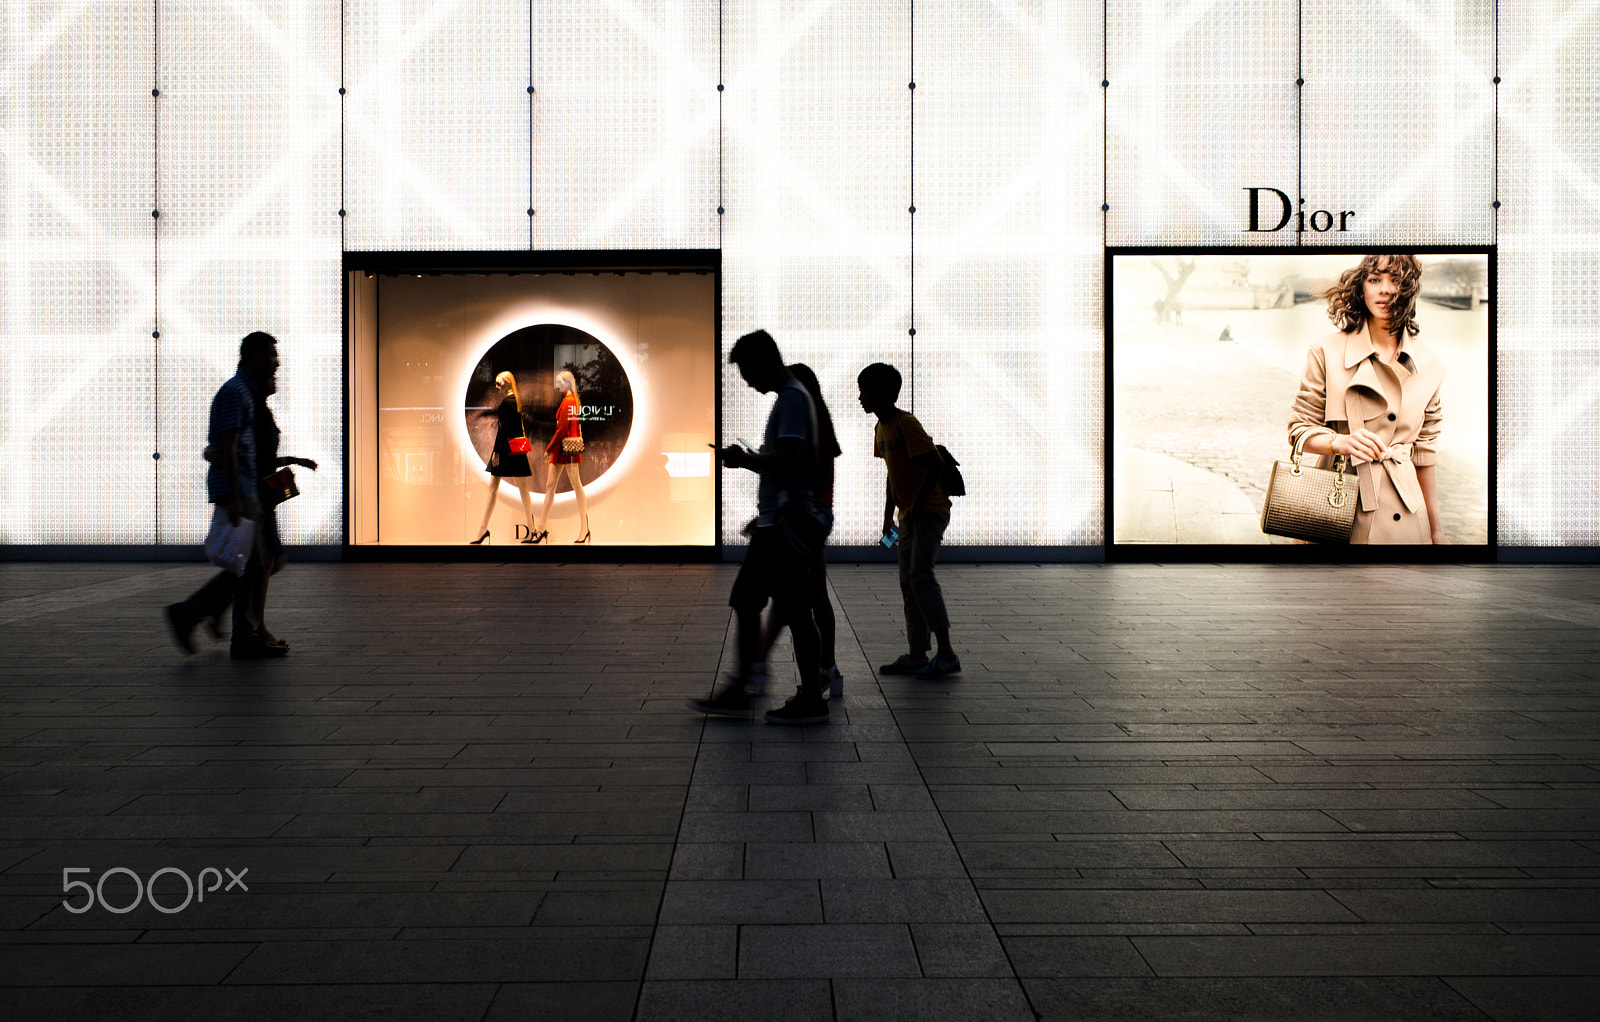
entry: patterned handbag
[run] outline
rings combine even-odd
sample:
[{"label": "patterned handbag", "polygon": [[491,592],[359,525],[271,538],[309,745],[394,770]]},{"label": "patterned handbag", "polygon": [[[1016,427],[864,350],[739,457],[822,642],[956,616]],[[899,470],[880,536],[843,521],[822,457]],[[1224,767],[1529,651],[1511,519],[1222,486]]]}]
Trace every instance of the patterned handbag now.
[{"label": "patterned handbag", "polygon": [[569,454],[580,453],[584,452],[584,441],[581,435],[577,436],[567,436],[562,438],[561,448],[563,453]]},{"label": "patterned handbag", "polygon": [[1273,465],[1262,512],[1261,527],[1264,533],[1320,543],[1348,543],[1354,525],[1359,495],[1359,477],[1347,470],[1350,460],[1344,455],[1337,455],[1332,469],[1302,465],[1303,448],[1310,436],[1330,431],[1306,429],[1293,445],[1290,462],[1277,461]]}]

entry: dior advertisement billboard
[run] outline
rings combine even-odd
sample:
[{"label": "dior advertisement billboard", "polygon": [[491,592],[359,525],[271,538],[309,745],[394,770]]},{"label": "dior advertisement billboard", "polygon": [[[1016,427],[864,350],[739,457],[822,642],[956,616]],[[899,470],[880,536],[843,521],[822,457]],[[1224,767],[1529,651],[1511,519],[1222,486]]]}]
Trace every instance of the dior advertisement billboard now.
[{"label": "dior advertisement billboard", "polygon": [[1490,249],[1411,252],[1115,249],[1108,252],[1108,496],[1114,549],[1232,548],[1239,557],[1329,556],[1356,559],[1413,559],[1427,548],[1451,546],[1459,556],[1492,549],[1493,253]]}]

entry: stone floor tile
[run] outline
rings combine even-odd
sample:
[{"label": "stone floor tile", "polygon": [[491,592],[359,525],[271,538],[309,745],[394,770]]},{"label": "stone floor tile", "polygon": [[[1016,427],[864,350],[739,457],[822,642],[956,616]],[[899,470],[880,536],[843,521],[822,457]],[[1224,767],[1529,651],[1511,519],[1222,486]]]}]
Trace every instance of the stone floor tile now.
[{"label": "stone floor tile", "polygon": [[842,1022],[908,1022],[936,1018],[944,1022],[1031,1022],[1035,1017],[1016,979],[928,979],[907,980],[840,979],[834,982],[835,1018]]},{"label": "stone floor tile", "polygon": [[824,979],[796,980],[736,980],[648,981],[643,984],[635,1017],[636,1022],[679,1022],[691,1019],[701,1022],[747,1022],[758,1019],[764,1022],[813,1022],[834,1017],[833,998],[830,983]]},{"label": "stone floor tile", "polygon": [[1485,976],[1481,977],[1448,977],[1443,981],[1484,1014],[1498,1022],[1587,1022],[1595,1017],[1595,1006],[1600,1003],[1600,977],[1527,977]]},{"label": "stone floor tile", "polygon": [[1324,891],[1113,890],[984,890],[980,892],[985,909],[996,922],[1041,922],[1064,919],[1082,923],[1151,922],[1355,922],[1360,917]]},{"label": "stone floor tile", "polygon": [[969,977],[1009,978],[1016,974],[1003,946],[988,922],[976,923],[913,923],[910,928],[923,976],[948,978]]},{"label": "stone floor tile", "polygon": [[668,878],[673,881],[686,880],[737,880],[743,877],[745,845],[741,842],[691,843],[686,842],[677,844]]},{"label": "stone floor tile", "polygon": [[1142,936],[1133,938],[1135,946],[1158,976],[1429,976],[1510,975],[1600,976],[1600,935],[1462,935],[1421,940],[1410,935],[1334,936],[1275,936],[1220,937]]},{"label": "stone floor tile", "polygon": [[817,840],[836,841],[933,841],[948,840],[948,831],[938,812],[928,811],[881,812],[853,812],[828,810],[814,813]]},{"label": "stone floor tile", "polygon": [[[426,1018],[440,1022],[474,1022],[486,1018],[506,1018],[491,1013],[498,988],[493,984],[400,984],[220,986],[61,986],[8,988],[7,1013],[15,1019],[115,1019],[133,1022],[169,1022],[174,1019],[293,1019],[308,1022],[342,1022],[357,1017]],[[630,1013],[637,984],[619,984],[627,989],[627,1008]],[[627,1013],[609,1017],[627,1019]]]},{"label": "stone floor tile", "polygon": [[1203,1022],[1220,1019],[1265,1022],[1293,1019],[1309,1022],[1348,1022],[1353,1019],[1434,1020],[1441,1022],[1483,1022],[1485,1015],[1440,979],[1383,977],[1313,978],[1150,979],[1073,977],[1064,979],[1026,978],[1021,980],[1033,1005],[1044,1020],[1121,1019],[1154,1022]]},{"label": "stone floor tile", "polygon": [[987,921],[982,904],[970,881],[959,879],[908,878],[891,880],[826,878],[821,881],[824,914],[829,922],[849,923],[862,922],[972,922]]},{"label": "stone floor tile", "polygon": [[[638,982],[536,982],[532,983],[505,983],[500,985],[488,1010],[482,1017],[484,1022],[517,1022],[517,1020],[579,1018],[596,1022],[627,1022],[632,1018],[640,986]],[[401,1016],[413,1013],[411,1008],[402,1007],[394,1014]]]},{"label": "stone floor tile", "polygon": [[823,921],[821,894],[816,880],[742,880],[738,881],[673,881],[668,883],[658,919],[664,924],[691,924],[814,923]]},{"label": "stone floor tile", "polygon": [[751,843],[745,846],[744,877],[748,879],[768,879],[877,878],[888,879],[894,876],[883,844],[866,842],[806,842],[802,843]]},{"label": "stone floor tile", "polygon": [[807,925],[752,925],[741,927],[739,939],[739,973],[740,979],[867,977],[879,978],[916,977],[921,975],[917,954],[905,923],[868,925],[850,924]]},{"label": "stone floor tile", "polygon": [[761,812],[697,812],[684,814],[678,840],[700,842],[761,841],[808,841],[814,837],[813,815],[805,811],[765,811]]},{"label": "stone floor tile", "polygon": [[647,981],[709,979],[734,979],[738,973],[739,926],[726,925],[662,925],[656,928],[645,977]]},{"label": "stone floor tile", "polygon": [[867,785],[812,785],[783,786],[750,785],[748,809],[753,812],[766,812],[788,810],[872,811],[875,807],[873,797]]},{"label": "stone floor tile", "polygon": [[1018,977],[1026,979],[1033,977],[1145,977],[1154,975],[1127,936],[1005,936],[1001,940]]},{"label": "stone floor tile", "polygon": [[570,927],[565,934],[555,927],[542,931],[537,939],[458,939],[359,941],[303,941],[260,944],[228,977],[228,982],[310,984],[352,982],[386,983],[571,981],[599,982],[625,977],[642,978],[649,944],[648,939],[623,940],[585,937],[581,927]]}]

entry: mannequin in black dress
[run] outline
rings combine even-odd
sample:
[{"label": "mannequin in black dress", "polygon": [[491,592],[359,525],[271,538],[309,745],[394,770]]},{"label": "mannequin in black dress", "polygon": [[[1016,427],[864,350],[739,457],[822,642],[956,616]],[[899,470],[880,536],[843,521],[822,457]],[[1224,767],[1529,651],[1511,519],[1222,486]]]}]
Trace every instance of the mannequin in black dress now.
[{"label": "mannequin in black dress", "polygon": [[489,539],[489,523],[496,504],[501,478],[513,479],[519,489],[529,536],[521,542],[531,543],[533,539],[532,503],[528,485],[531,469],[527,453],[514,453],[509,445],[513,439],[526,437],[516,382],[511,372],[504,371],[495,376],[496,391],[501,397],[497,410],[497,433],[487,469],[490,473],[488,502],[477,540],[470,541],[474,545],[482,544]]}]

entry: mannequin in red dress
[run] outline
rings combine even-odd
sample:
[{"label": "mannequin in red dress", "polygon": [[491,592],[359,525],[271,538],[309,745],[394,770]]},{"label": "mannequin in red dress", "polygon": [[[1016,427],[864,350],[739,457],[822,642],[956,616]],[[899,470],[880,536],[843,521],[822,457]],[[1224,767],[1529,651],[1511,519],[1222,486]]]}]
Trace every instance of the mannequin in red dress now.
[{"label": "mannequin in red dress", "polygon": [[556,375],[555,389],[563,395],[557,410],[555,431],[546,448],[548,467],[543,510],[535,542],[545,542],[548,538],[547,526],[557,484],[562,472],[566,473],[578,505],[582,533],[575,543],[589,543],[590,535],[586,495],[580,476],[581,452],[564,450],[563,439],[582,438],[580,416],[581,403],[577,394],[573,373],[564,369]]}]

